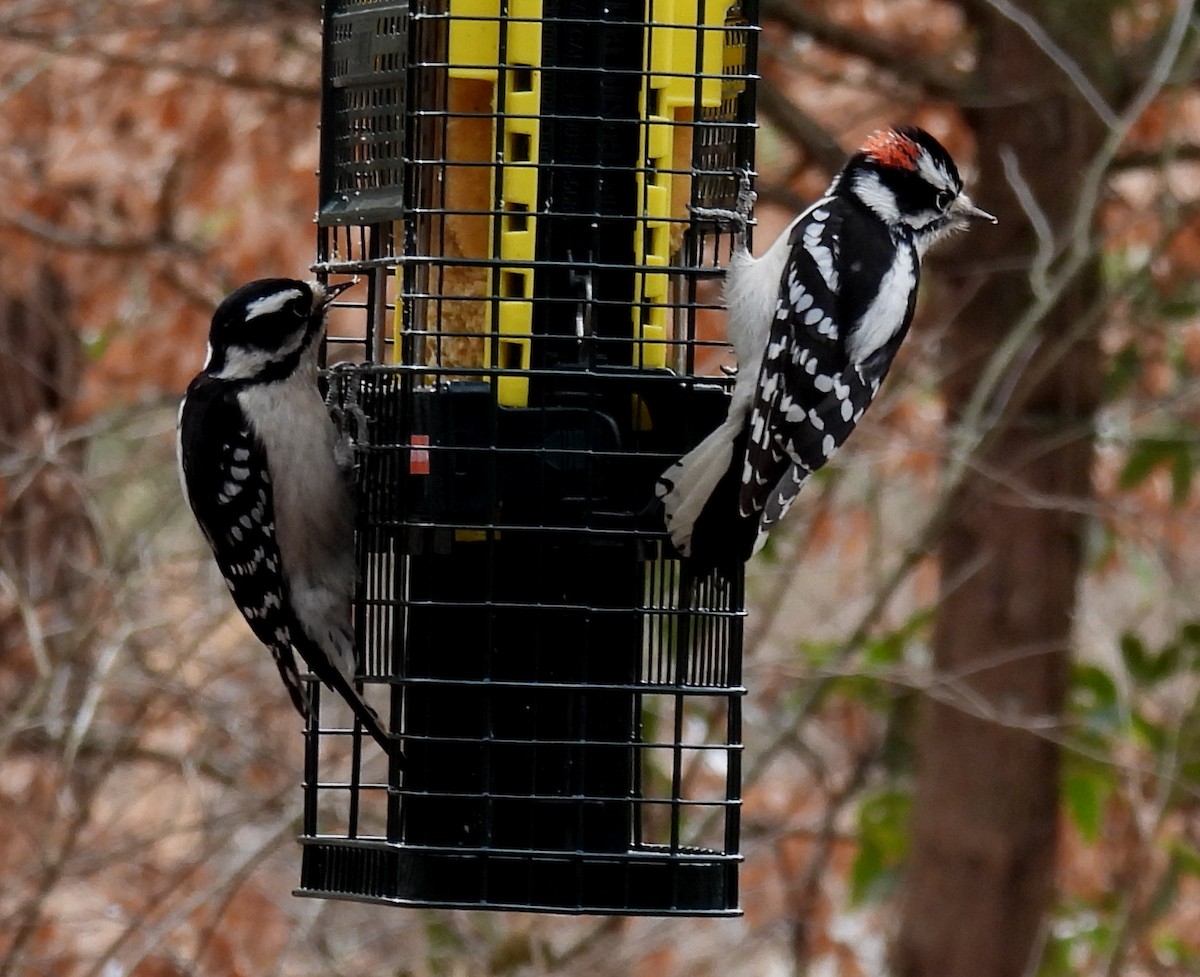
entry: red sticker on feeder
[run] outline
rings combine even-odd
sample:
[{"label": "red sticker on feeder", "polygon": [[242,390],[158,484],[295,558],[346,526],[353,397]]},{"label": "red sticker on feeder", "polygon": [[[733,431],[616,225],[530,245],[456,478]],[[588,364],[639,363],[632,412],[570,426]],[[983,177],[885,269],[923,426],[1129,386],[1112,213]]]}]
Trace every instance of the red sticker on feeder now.
[{"label": "red sticker on feeder", "polygon": [[430,444],[430,439],[428,435],[413,435],[410,444],[410,454],[409,467],[411,475],[430,475],[430,454],[428,448]]}]

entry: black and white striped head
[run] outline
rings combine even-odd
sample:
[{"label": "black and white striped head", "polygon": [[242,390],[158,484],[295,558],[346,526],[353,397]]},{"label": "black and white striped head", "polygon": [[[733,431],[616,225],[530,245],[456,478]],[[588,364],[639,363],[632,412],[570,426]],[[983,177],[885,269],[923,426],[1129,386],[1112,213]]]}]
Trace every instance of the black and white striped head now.
[{"label": "black and white striped head", "polygon": [[913,126],[899,126],[873,132],[844,167],[836,183],[839,190],[851,193],[890,226],[905,225],[913,232],[918,247],[922,252],[945,234],[967,227],[973,218],[996,222],[994,217],[976,206],[963,191],[963,185],[954,161],[940,143],[926,131]]},{"label": "black and white striped head", "polygon": [[209,353],[204,370],[211,377],[234,382],[261,382],[281,379],[291,374],[305,353],[313,349],[323,334],[327,310],[334,297],[354,282],[325,287],[319,283],[280,278],[256,280],[240,287],[224,299],[214,312],[209,338]]}]

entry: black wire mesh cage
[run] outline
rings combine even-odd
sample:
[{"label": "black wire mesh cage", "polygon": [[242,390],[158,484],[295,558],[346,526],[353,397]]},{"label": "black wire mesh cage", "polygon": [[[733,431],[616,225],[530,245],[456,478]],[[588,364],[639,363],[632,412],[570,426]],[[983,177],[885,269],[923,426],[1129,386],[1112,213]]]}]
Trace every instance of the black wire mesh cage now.
[{"label": "black wire mesh cage", "polygon": [[598,913],[727,914],[737,911],[743,589],[741,574],[694,576],[669,546],[653,499],[656,476],[717,424],[727,405],[727,382],[714,367],[722,344],[704,338],[718,305],[726,236],[691,219],[689,205],[733,207],[739,171],[752,161],[755,12],[741,0],[330,0],[325,9],[325,71],[317,271],[366,278],[332,314],[327,353],[336,415],[355,432],[360,586],[355,615],[364,695],[402,740],[404,764],[343,723],[329,695],[307,729],[301,894],[402,904]]}]

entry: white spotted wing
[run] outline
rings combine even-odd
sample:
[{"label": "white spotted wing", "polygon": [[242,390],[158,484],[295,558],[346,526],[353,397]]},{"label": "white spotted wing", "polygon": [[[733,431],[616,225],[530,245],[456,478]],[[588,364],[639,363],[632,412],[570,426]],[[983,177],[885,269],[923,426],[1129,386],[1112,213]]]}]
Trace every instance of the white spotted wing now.
[{"label": "white spotted wing", "polygon": [[[880,282],[868,269],[890,266],[895,247],[883,229],[867,226],[838,199],[815,209],[792,229],[788,259],[782,274],[774,319],[759,375],[755,402],[751,412],[740,496],[740,512],[745,516],[759,515],[759,530],[765,530],[784,515],[807,478],[827,463],[849,435],[872,400],[902,334],[868,363],[853,363],[847,351],[847,328],[861,319],[866,307],[860,299]],[[851,254],[848,237],[862,253]]]},{"label": "white spotted wing", "polygon": [[252,434],[230,390],[202,375],[190,386],[180,414],[181,467],[188,498],[234,600],[256,637],[269,648],[296,708],[307,715],[308,700],[292,651],[293,620],[286,595],[273,514],[273,492],[263,448]]}]

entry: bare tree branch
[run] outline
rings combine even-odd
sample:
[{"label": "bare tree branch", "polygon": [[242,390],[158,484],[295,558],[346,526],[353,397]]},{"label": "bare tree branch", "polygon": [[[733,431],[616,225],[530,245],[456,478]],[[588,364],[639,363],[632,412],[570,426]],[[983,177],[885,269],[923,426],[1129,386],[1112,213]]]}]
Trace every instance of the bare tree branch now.
[{"label": "bare tree branch", "polygon": [[9,27],[0,30],[0,39],[23,43],[55,55],[87,58],[112,67],[124,67],[147,71],[159,71],[210,82],[249,92],[259,92],[283,97],[314,101],[320,99],[320,87],[290,83],[274,78],[223,70],[213,66],[141,55],[137,56],[109,51],[82,40],[73,39],[65,43],[61,34],[57,32],[34,31]]},{"label": "bare tree branch", "polygon": [[1007,0],[986,0],[990,7],[1019,27],[1048,58],[1050,62],[1060,69],[1071,81],[1079,93],[1106,126],[1111,129],[1119,126],[1119,119],[1087,76],[1083,69],[1049,34],[1037,19]]},{"label": "bare tree branch", "polygon": [[1037,240],[1037,249],[1031,265],[1030,276],[1033,292],[1038,295],[1045,290],[1048,270],[1058,250],[1053,229],[1047,216],[1029,185],[1020,172],[1020,163],[1014,151],[1006,145],[1001,152],[1001,160],[1006,177],[1022,209],[1034,230]]},{"label": "bare tree branch", "polygon": [[761,7],[763,17],[778,19],[796,33],[808,35],[823,45],[866,60],[923,89],[927,93],[938,98],[957,99],[963,94],[967,82],[962,73],[945,69],[927,59],[910,58],[899,51],[894,44],[864,32],[843,27],[813,13],[799,0],[764,0]]},{"label": "bare tree branch", "polygon": [[1111,128],[1101,149],[1079,183],[1080,191],[1071,223],[1069,245],[1064,260],[994,354],[983,372],[951,440],[952,447],[946,478],[948,485],[956,485],[962,480],[971,458],[975,456],[987,430],[992,424],[985,419],[990,414],[995,417],[993,399],[1003,384],[1003,377],[1023,354],[1022,349],[1035,338],[1038,327],[1082,269],[1092,260],[1096,247],[1092,232],[1093,218],[1107,172],[1132,127],[1168,80],[1182,48],[1193,11],[1194,0],[1179,3],[1169,33],[1152,72],[1137,95]]},{"label": "bare tree branch", "polygon": [[154,233],[139,236],[111,237],[101,233],[76,231],[28,214],[0,215],[0,228],[6,228],[32,236],[51,246],[72,250],[94,252],[118,256],[138,255],[155,251],[170,251],[189,258],[198,259],[204,257],[204,251],[195,245],[157,228]]}]

